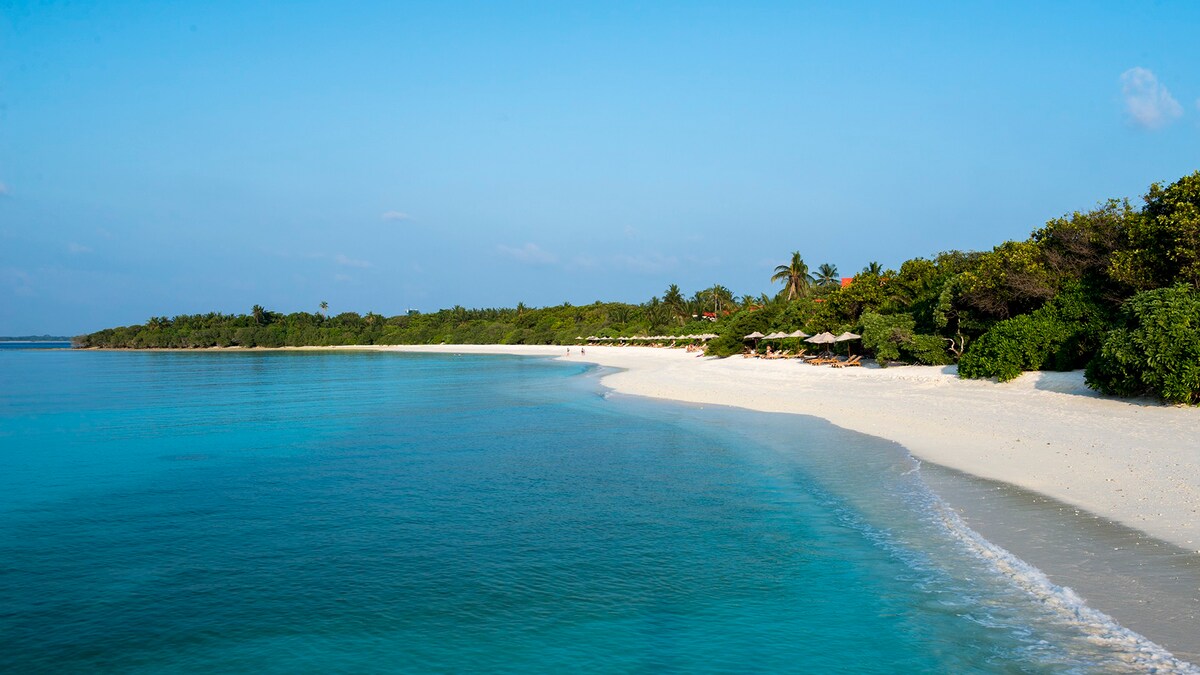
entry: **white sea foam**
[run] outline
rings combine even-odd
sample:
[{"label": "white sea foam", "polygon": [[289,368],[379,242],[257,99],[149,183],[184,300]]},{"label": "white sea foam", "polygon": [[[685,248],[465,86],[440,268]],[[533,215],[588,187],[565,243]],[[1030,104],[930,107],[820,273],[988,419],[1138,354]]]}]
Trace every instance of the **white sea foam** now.
[{"label": "white sea foam", "polygon": [[1112,617],[1091,607],[1071,588],[1055,584],[1040,570],[986,539],[966,524],[959,515],[940,498],[929,491],[930,507],[945,530],[972,554],[985,561],[991,569],[1028,595],[1066,624],[1073,626],[1085,636],[1088,642],[1101,648],[1119,663],[1145,672],[1200,674],[1200,667],[1177,658],[1166,649],[1143,636],[1121,625]]}]

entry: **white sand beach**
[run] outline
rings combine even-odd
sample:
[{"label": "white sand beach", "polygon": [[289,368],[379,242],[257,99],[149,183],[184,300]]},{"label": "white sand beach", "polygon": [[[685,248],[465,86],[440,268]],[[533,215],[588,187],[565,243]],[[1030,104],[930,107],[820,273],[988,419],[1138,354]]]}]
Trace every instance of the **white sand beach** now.
[{"label": "white sand beach", "polygon": [[602,383],[620,393],[703,404],[734,406],[760,411],[814,415],[844,428],[896,441],[918,458],[977,476],[1016,485],[1128,526],[1191,551],[1200,551],[1200,409],[1100,397],[1084,385],[1082,373],[1030,373],[1010,383],[959,380],[951,368],[915,366],[832,369],[786,360],[700,357],[682,350],[641,347],[587,347],[585,356],[574,346],[568,358],[565,347],[487,345],[377,346],[380,350],[545,355],[622,369],[603,378]]}]

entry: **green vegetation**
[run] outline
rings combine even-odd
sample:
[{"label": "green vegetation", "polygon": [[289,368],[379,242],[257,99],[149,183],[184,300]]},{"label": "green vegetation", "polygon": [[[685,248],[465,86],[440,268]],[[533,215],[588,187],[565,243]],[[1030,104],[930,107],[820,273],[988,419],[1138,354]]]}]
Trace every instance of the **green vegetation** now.
[{"label": "green vegetation", "polygon": [[1088,366],[1087,379],[1089,385],[1105,393],[1125,396],[1156,395],[1172,403],[1200,404],[1200,292],[1188,283],[1170,287],[1141,292],[1125,303],[1117,327],[1108,332],[1098,353]]},{"label": "green vegetation", "polygon": [[[1167,185],[1152,184],[1141,208],[1114,199],[1094,209],[1051,220],[1024,241],[1007,241],[986,252],[950,251],[904,262],[896,271],[871,261],[844,287],[834,265],[822,263],[814,276],[798,250],[770,278],[782,286],[776,295],[739,296],[719,283],[687,297],[676,284],[642,304],[606,303],[530,308],[521,303],[514,309],[452,309],[393,317],[345,312],[328,318],[324,301],[319,313],[278,314],[256,305],[248,315],[202,315],[153,318],[144,325],[110,329],[76,338],[77,346],[115,348],[447,343],[570,344],[585,336],[719,334],[707,347],[708,354],[727,357],[749,347],[742,337],[754,331],[856,332],[863,336],[861,346],[880,363],[959,364],[960,376],[1010,380],[1027,370],[1088,368],[1088,384],[1109,394],[1157,396],[1172,402],[1200,403],[1200,240],[1200,171]],[[787,341],[778,348],[795,349],[802,345]]]}]

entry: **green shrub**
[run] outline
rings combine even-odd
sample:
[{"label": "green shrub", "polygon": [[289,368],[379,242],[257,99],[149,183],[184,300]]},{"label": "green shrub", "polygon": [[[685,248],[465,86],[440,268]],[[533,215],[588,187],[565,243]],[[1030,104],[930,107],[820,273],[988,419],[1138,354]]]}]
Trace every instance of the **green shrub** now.
[{"label": "green shrub", "polygon": [[1182,284],[1137,294],[1123,305],[1118,327],[1109,332],[1099,352],[1088,366],[1086,377],[1088,385],[1104,393],[1125,396],[1153,395],[1171,403],[1200,404],[1200,293],[1190,285]]},{"label": "green shrub", "polygon": [[953,359],[948,352],[946,339],[936,335],[916,334],[905,350],[911,360],[924,365],[947,365],[953,363]]},{"label": "green shrub", "polygon": [[906,345],[912,341],[915,319],[909,314],[882,315],[874,312],[865,312],[861,317],[863,346],[875,354],[877,361],[882,365],[900,358],[902,345]]},{"label": "green shrub", "polygon": [[1017,378],[1023,371],[1048,369],[1067,370],[1083,367],[1098,349],[1103,333],[1109,328],[1111,320],[1101,305],[1090,299],[1085,289],[1077,285],[1065,290],[1037,311],[1001,321],[972,343],[959,361],[959,376],[966,378],[981,378],[996,377],[1000,382]]},{"label": "green shrub", "polygon": [[914,332],[915,320],[912,315],[905,313],[882,315],[872,312],[866,312],[861,316],[863,344],[865,348],[874,353],[879,364],[884,366],[891,361],[900,360],[930,365],[942,365],[952,362],[946,348],[946,342],[940,337],[933,335],[918,334]]}]

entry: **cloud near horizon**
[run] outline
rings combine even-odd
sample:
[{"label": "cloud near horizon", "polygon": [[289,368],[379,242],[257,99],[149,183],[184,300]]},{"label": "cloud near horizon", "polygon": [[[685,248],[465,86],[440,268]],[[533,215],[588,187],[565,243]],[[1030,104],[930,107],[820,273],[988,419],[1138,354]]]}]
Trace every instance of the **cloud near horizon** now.
[{"label": "cloud near horizon", "polygon": [[620,268],[630,272],[642,274],[659,274],[676,269],[679,265],[679,260],[674,256],[667,256],[657,253],[633,255],[623,254],[614,257],[614,263]]},{"label": "cloud near horizon", "polygon": [[1151,130],[1163,128],[1183,115],[1183,108],[1151,71],[1141,67],[1127,69],[1120,77],[1126,110],[1133,122],[1143,128]]},{"label": "cloud near horizon", "polygon": [[334,261],[336,263],[343,266],[359,268],[368,268],[373,265],[368,261],[350,258],[348,256],[339,253],[335,256]]},{"label": "cloud near horizon", "polygon": [[411,220],[411,215],[407,213],[395,210],[389,210],[384,212],[380,215],[381,220],[394,222]]},{"label": "cloud near horizon", "polygon": [[543,249],[534,243],[527,243],[520,247],[514,247],[502,244],[498,244],[496,248],[499,253],[518,262],[534,265],[549,265],[554,264],[559,260],[556,255]]}]

